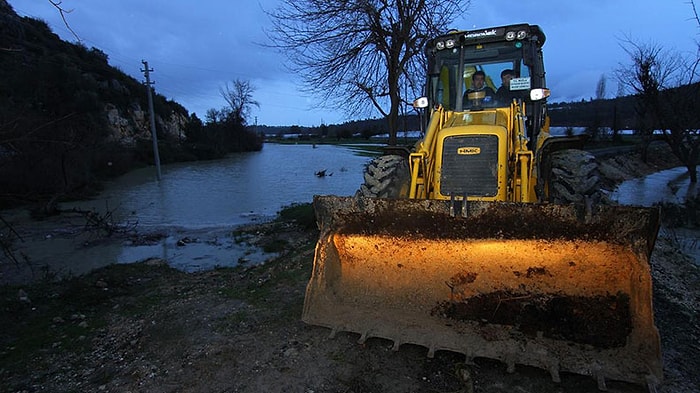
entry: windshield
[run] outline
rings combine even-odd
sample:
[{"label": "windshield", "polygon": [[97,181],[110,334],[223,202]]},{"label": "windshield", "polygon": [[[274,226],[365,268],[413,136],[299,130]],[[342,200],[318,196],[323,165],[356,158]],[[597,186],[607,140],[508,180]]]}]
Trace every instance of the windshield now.
[{"label": "windshield", "polygon": [[469,93],[476,91],[484,91],[484,97],[479,99],[479,106],[488,107],[508,106],[514,98],[526,99],[530,88],[532,87],[530,69],[522,62],[522,50],[511,45],[506,47],[500,44],[485,48],[466,47],[462,50],[458,48],[442,51],[436,55],[432,67],[428,93],[433,102],[451,110],[468,109],[476,103],[470,98]]}]

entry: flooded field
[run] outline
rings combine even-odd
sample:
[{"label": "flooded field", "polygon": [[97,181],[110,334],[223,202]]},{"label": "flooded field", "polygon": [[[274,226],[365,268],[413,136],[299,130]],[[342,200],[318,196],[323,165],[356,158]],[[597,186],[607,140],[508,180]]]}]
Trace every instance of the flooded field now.
[{"label": "flooded field", "polygon": [[[63,204],[63,210],[92,211],[103,217],[106,213],[115,225],[121,225],[131,236],[117,235],[105,238],[95,231],[86,230],[85,215],[69,213],[38,222],[30,220],[27,211],[4,211],[2,217],[11,223],[23,240],[16,242],[16,253],[20,259],[17,263],[7,262],[0,264],[0,282],[19,282],[42,277],[65,277],[82,274],[95,268],[114,263],[129,263],[152,258],[163,259],[176,268],[187,271],[205,270],[220,266],[234,266],[240,263],[261,263],[275,256],[248,245],[247,239],[233,237],[232,232],[240,225],[270,220],[284,207],[292,204],[311,202],[315,194],[347,196],[353,195],[361,183],[364,166],[369,159],[360,149],[349,146],[266,144],[261,152],[237,154],[221,160],[165,165],[161,181],[155,181],[155,169],[147,168],[131,172],[108,184],[103,192],[94,200]],[[680,203],[698,190],[691,187],[684,168],[674,168],[642,178],[623,182],[613,193],[612,198],[623,204],[650,206],[658,202]],[[695,256],[700,264],[700,249],[695,231],[674,230],[671,235],[677,238],[684,251]]]},{"label": "flooded field", "polygon": [[113,236],[105,238],[95,231],[86,230],[86,219],[82,214],[67,213],[38,222],[30,220],[28,212],[21,210],[3,212],[2,217],[13,225],[24,241],[16,242],[17,254],[22,259],[19,264],[2,263],[0,282],[19,281],[47,275],[61,277],[81,274],[110,263],[127,263],[160,257],[173,266],[186,271],[209,269],[218,266],[234,266],[240,262],[259,263],[273,257],[247,245],[246,239],[234,238],[231,232],[240,225],[270,220],[284,207],[292,204],[311,202],[314,194],[353,195],[361,183],[364,166],[368,159],[362,151],[351,146],[267,144],[262,151],[232,155],[225,159],[202,162],[181,163],[163,166],[161,180],[157,182],[154,168],[139,169],[106,184],[105,190],[93,200],[61,204],[63,210],[93,211],[100,216],[108,215],[113,224],[122,226],[126,230],[132,229],[141,235],[139,241],[129,236]]}]

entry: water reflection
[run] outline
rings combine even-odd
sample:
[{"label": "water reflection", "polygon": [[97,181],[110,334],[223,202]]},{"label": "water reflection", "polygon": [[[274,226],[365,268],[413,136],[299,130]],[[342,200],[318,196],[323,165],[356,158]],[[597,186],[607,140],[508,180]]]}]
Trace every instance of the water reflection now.
[{"label": "water reflection", "polygon": [[[697,199],[700,194],[697,183],[691,184],[686,167],[677,167],[671,169],[655,173],[645,177],[629,180],[622,183],[612,193],[611,198],[624,205],[651,206],[661,203],[683,204],[687,201]],[[662,228],[660,234],[675,240],[683,252],[693,258],[696,264],[700,265],[700,245],[698,241],[700,233],[697,229],[683,228]]]},{"label": "water reflection", "polygon": [[[94,200],[63,204],[64,209],[92,210],[102,215],[109,212],[117,223],[136,226],[138,233],[158,233],[162,235],[155,241],[145,244],[111,238],[105,239],[83,230],[85,222],[80,216],[63,215],[40,222],[31,221],[25,211],[3,212],[3,218],[8,219],[25,241],[17,243],[17,255],[27,255],[29,263],[0,265],[0,282],[20,282],[42,274],[42,269],[48,269],[51,275],[65,276],[82,274],[98,267],[114,263],[129,263],[154,257],[167,260],[170,265],[186,271],[210,269],[216,266],[234,266],[239,263],[260,263],[275,256],[263,253],[240,239],[233,239],[230,232],[239,225],[273,218],[282,207],[295,203],[311,202],[314,194],[352,195],[361,183],[364,166],[368,159],[354,148],[328,145],[290,145],[266,144],[262,151],[232,155],[225,159],[205,162],[183,163],[163,166],[161,181],[156,181],[154,168],[145,168],[131,172],[108,184],[103,192]],[[315,173],[324,169],[327,175],[319,178]]]},{"label": "water reflection", "polygon": [[687,168],[683,167],[678,167],[655,173],[648,176],[629,180],[622,183],[613,191],[611,198],[624,205],[651,206],[658,203],[672,203],[681,204],[690,199],[697,197],[698,193],[697,183],[691,185],[687,172]]},{"label": "water reflection", "polygon": [[[352,195],[361,183],[363,167],[368,158],[356,154],[349,148],[327,145],[290,145],[266,144],[261,152],[236,154],[222,160],[177,164],[164,166],[161,181],[156,181],[153,167],[134,171],[109,184],[101,195],[93,201],[68,204],[67,208],[76,207],[104,212],[109,208],[123,222],[138,221],[138,227],[167,227],[200,228],[236,225],[249,222],[261,217],[266,218],[273,217],[284,206],[294,203],[310,202],[315,194]],[[314,173],[326,169],[326,177],[318,177]]]}]

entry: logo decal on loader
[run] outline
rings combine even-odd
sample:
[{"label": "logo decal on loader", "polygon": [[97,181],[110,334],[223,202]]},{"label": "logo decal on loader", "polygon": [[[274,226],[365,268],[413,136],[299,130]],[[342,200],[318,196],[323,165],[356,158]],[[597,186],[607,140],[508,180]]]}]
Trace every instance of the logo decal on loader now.
[{"label": "logo decal on loader", "polygon": [[481,153],[480,147],[461,147],[457,149],[457,154],[460,155],[477,155]]}]

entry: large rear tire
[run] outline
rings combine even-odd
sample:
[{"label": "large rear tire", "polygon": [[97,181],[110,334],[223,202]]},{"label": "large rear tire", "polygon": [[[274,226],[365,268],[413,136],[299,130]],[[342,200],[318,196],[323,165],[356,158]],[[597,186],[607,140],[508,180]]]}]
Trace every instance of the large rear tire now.
[{"label": "large rear tire", "polygon": [[392,198],[400,198],[407,197],[410,180],[410,175],[407,160],[403,156],[395,155],[384,155],[375,158],[367,164],[364,174],[364,182],[360,187],[356,194],[365,197]]},{"label": "large rear tire", "polygon": [[601,177],[595,156],[587,151],[571,149],[554,152],[551,159],[551,172],[549,191],[549,201],[558,204],[583,204],[587,205],[605,203],[606,198],[601,190]]}]

